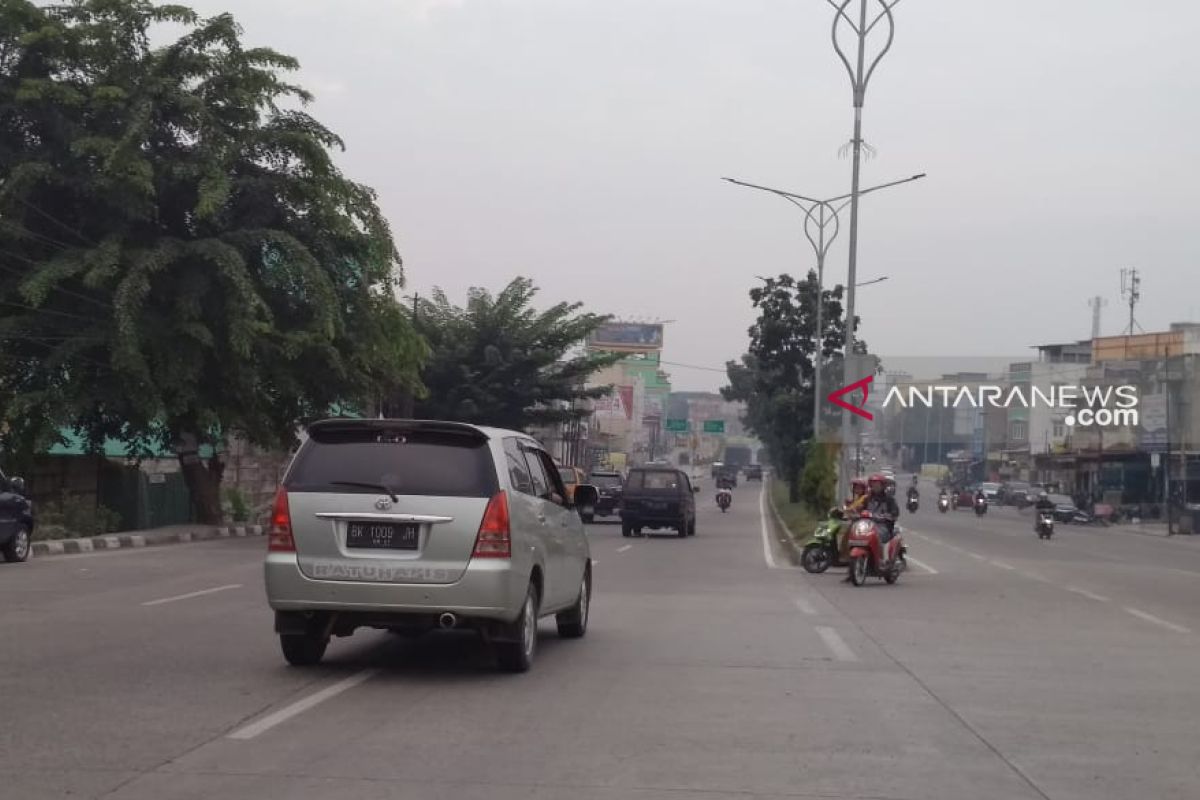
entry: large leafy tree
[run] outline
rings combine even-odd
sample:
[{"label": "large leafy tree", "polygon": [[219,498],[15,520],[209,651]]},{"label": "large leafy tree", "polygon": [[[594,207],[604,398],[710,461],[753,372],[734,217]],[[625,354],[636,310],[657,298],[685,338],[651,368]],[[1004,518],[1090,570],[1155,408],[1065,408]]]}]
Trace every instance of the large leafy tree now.
[{"label": "large leafy tree", "polygon": [[[727,363],[728,385],[721,390],[727,399],[744,401],[747,409],[745,423],[766,444],[772,463],[788,483],[793,503],[801,498],[801,477],[810,441],[814,439],[812,427],[814,395],[814,376],[818,366],[824,375],[839,374],[844,354],[846,329],[842,302],[843,286],[821,290],[822,320],[820,336],[816,329],[817,289],[816,273],[810,271],[803,281],[786,274],[764,280],[763,285],[754,287],[748,294],[759,315],[750,329],[750,351],[738,362]],[[866,353],[866,344],[856,340],[856,351]]]},{"label": "large leafy tree", "polygon": [[621,358],[621,354],[590,352],[580,346],[608,317],[592,313],[580,313],[580,303],[559,303],[540,311],[532,305],[538,290],[529,279],[517,278],[495,295],[480,287],[469,290],[466,306],[456,306],[441,291],[417,304],[418,329],[428,343],[432,352],[420,376],[428,392],[415,403],[417,417],[464,421],[520,430],[539,425],[561,422],[588,414],[582,401],[607,394],[612,387],[586,387],[587,378]]},{"label": "large leafy tree", "polygon": [[[221,459],[198,457],[234,434],[267,447],[288,444],[302,421],[415,382],[423,348],[394,296],[401,279],[400,259],[372,190],[343,176],[331,158],[343,141],[302,110],[310,95],[284,78],[297,62],[270,49],[245,47],[230,15],[202,19],[186,8],[135,0],[83,0],[43,9],[26,0],[0,0],[0,332],[4,359],[0,377],[0,418],[9,446],[44,444],[59,426],[74,427],[95,447],[110,436],[146,452],[154,445],[176,451],[202,520],[218,519]],[[151,45],[151,30],[164,22],[183,32],[163,46]]]}]

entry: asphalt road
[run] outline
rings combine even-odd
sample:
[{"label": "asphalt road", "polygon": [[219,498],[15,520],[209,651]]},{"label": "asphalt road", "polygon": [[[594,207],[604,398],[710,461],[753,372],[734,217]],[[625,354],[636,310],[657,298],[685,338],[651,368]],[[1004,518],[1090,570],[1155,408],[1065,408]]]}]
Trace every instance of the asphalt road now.
[{"label": "asphalt road", "polygon": [[1194,798],[1200,796],[1200,543],[1064,526],[1050,543],[1036,540],[1028,517],[998,508],[981,520],[966,511],[938,515],[931,505],[906,519],[915,566],[894,586],[851,587],[835,573],[812,577],[787,565],[772,525],[764,526],[758,485],[739,487],[731,513],[722,516],[705,494],[696,538],[622,538],[615,524],[591,527],[597,589],[589,635],[581,641],[559,640],[546,619],[535,669],[519,677],[494,673],[485,651],[470,634],[439,634],[414,642],[372,631],[334,642],[324,665],[310,671],[287,668],[278,652],[259,579],[263,541],[232,540],[0,565],[0,797],[177,800],[260,798],[682,800],[686,798],[869,798],[880,800]]}]

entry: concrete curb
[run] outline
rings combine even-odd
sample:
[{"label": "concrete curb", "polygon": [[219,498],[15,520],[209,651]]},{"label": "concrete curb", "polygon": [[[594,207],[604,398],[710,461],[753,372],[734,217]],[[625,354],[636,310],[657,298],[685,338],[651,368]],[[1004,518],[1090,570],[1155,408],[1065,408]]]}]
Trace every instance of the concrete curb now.
[{"label": "concrete curb", "polygon": [[50,555],[79,554],[111,550],[175,544],[231,538],[259,537],[266,533],[263,525],[240,526],[194,526],[120,534],[111,534],[92,537],[37,541],[32,542],[32,554],[45,556]]},{"label": "concrete curb", "polygon": [[799,566],[802,549],[796,542],[796,537],[781,516],[774,502],[772,488],[773,480],[767,483],[765,491],[768,506],[772,513],[777,528],[786,535],[787,540],[785,549],[793,566]]}]

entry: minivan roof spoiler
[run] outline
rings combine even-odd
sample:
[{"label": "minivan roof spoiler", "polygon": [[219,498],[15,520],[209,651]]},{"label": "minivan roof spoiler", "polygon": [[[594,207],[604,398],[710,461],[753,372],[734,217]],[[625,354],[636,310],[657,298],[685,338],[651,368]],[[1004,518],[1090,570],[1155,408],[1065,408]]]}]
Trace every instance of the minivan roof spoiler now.
[{"label": "minivan roof spoiler", "polygon": [[362,418],[328,418],[310,423],[305,430],[311,435],[368,430],[383,431],[439,433],[462,436],[485,442],[489,437],[485,432],[476,426],[465,423],[426,420]]}]

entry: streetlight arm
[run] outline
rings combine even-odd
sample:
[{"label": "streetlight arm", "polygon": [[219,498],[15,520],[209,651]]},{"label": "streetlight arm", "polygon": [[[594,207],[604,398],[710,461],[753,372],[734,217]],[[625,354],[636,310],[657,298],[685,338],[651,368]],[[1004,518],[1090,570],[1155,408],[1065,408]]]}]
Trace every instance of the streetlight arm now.
[{"label": "streetlight arm", "polygon": [[[725,176],[722,180],[745,187],[770,192],[781,196],[794,198],[817,204],[828,204],[849,198],[852,194],[845,194],[823,200],[813,198],[796,193],[746,182]],[[859,190],[859,196],[883,189],[925,178],[927,173],[920,174]]]},{"label": "streetlight arm", "polygon": [[798,194],[751,183],[728,177],[725,177],[721,179],[736,185],[768,192],[789,198],[794,198],[808,202],[820,204],[824,201]]}]

